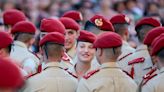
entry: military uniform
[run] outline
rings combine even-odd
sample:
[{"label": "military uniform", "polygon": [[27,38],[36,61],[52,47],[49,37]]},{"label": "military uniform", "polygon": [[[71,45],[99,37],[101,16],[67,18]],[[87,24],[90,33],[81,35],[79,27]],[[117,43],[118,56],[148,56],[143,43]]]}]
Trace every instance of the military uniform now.
[{"label": "military uniform", "polygon": [[66,68],[71,68],[75,65],[74,64],[73,60],[69,57],[67,53],[64,53],[64,57],[63,55],[62,60],[60,63],[63,68],[68,69]]},{"label": "military uniform", "polygon": [[[149,72],[152,68],[153,64],[152,63],[151,58],[147,49],[147,46],[145,45],[139,45],[141,46],[137,47],[136,51],[132,54],[131,54],[123,59],[117,62],[120,67],[125,71],[128,72],[135,81],[137,84],[141,84],[140,83],[142,80],[143,76]],[[130,62],[132,61],[132,62],[130,65],[129,62]],[[133,62],[134,60],[134,64]]]},{"label": "military uniform", "polygon": [[34,76],[27,80],[27,83],[23,92],[75,92],[75,91],[77,87],[77,80],[70,75],[61,67],[59,62],[49,62],[51,63],[47,63],[43,69],[43,71],[39,74],[38,74],[35,76]]},{"label": "military uniform", "polygon": [[14,41],[13,45],[11,50],[10,57],[16,60],[21,66],[28,74],[33,74],[37,72],[38,64],[39,66],[40,62],[38,58],[28,50],[27,46],[22,42],[18,41]]},{"label": "military uniform", "polygon": [[115,62],[111,62],[109,63],[105,63],[101,65],[101,67],[99,71],[95,71],[95,73],[88,78],[89,77],[84,77],[87,79],[81,79],[77,89],[77,92],[136,92],[137,86],[133,80],[123,72],[122,71],[117,65]]},{"label": "military uniform", "polygon": [[164,90],[163,83],[164,85],[164,79],[163,81],[164,77],[164,69],[163,67],[160,71],[160,74],[159,72],[158,76],[155,77],[151,80],[144,86],[143,85],[142,92],[163,92]]},{"label": "military uniform", "polygon": [[131,47],[128,43],[129,42],[123,41],[122,47],[121,48],[122,54],[126,55],[125,54],[136,52],[135,51],[135,49]]}]

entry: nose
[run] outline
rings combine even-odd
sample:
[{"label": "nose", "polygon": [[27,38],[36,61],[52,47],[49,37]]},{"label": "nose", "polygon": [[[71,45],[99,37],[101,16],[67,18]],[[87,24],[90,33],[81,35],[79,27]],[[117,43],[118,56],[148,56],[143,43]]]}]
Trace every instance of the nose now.
[{"label": "nose", "polygon": [[87,47],[83,50],[86,52],[88,52],[89,51]]}]

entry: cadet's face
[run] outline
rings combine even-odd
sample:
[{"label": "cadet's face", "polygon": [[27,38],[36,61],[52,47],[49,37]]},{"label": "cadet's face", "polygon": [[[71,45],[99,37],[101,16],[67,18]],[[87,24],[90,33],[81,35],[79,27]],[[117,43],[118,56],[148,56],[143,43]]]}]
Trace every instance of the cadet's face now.
[{"label": "cadet's face", "polygon": [[78,33],[76,31],[69,29],[67,29],[65,35],[65,42],[64,46],[65,44],[65,49],[68,50],[70,49],[75,45],[77,37],[78,37]]},{"label": "cadet's face", "polygon": [[77,49],[76,50],[78,59],[82,62],[91,62],[95,54],[95,48],[93,48],[93,44],[88,42],[78,42]]}]

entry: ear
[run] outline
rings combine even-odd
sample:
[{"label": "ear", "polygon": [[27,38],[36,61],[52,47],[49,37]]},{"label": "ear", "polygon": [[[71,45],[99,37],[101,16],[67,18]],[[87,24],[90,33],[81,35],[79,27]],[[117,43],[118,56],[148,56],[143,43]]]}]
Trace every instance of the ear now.
[{"label": "ear", "polygon": [[102,56],[103,50],[101,48],[97,48],[97,54],[98,56]]},{"label": "ear", "polygon": [[61,57],[63,57],[65,55],[66,51],[64,47],[63,48],[63,49],[61,53]]},{"label": "ear", "polygon": [[80,35],[80,31],[79,29],[76,33],[76,38],[77,40]]}]

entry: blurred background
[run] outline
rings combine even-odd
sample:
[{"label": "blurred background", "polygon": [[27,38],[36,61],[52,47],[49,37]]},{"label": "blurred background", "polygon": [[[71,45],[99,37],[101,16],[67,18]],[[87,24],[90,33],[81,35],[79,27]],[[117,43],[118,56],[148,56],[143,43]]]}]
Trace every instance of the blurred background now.
[{"label": "blurred background", "polygon": [[91,18],[94,14],[100,14],[109,19],[113,16],[119,13],[125,14],[131,19],[130,34],[132,40],[134,36],[135,38],[136,33],[134,29],[134,26],[135,24],[140,18],[145,17],[153,17],[160,21],[161,21],[162,25],[164,25],[164,0],[0,0],[0,25],[3,25],[2,15],[5,10],[14,8],[20,10],[24,12],[30,21],[32,21],[39,29],[40,23],[40,21],[44,18],[53,17],[58,18],[56,17],[61,17],[66,11],[73,10],[77,10],[81,12],[83,16],[82,27],[83,29],[83,26],[87,20]]}]

